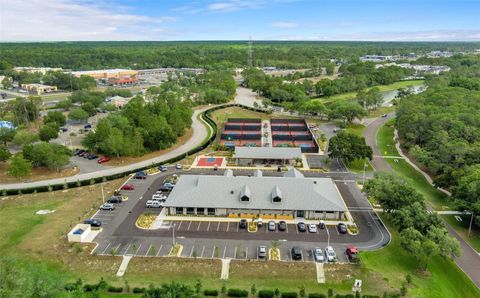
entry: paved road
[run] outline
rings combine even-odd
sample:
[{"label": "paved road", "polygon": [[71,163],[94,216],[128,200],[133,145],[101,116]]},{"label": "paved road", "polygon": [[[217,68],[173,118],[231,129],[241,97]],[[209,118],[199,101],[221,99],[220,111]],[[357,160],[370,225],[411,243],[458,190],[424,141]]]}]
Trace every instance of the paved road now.
[{"label": "paved road", "polygon": [[262,101],[256,98],[257,94],[258,93],[256,93],[250,89],[243,87],[237,87],[236,91],[236,95],[234,101],[235,103],[244,105],[250,107],[254,107],[254,103],[256,102],[261,108],[262,104]]},{"label": "paved road", "polygon": [[6,184],[0,184],[0,189],[23,189],[47,185],[60,184],[70,182],[75,182],[79,180],[85,180],[97,178],[133,170],[143,167],[147,167],[154,163],[159,163],[177,156],[199,146],[208,135],[208,129],[203,123],[197,119],[197,116],[209,107],[198,110],[195,110],[192,117],[192,123],[193,133],[191,138],[186,143],[171,151],[160,156],[151,159],[128,165],[120,167],[110,168],[88,173],[83,173],[64,178],[58,178],[33,182]]},{"label": "paved road", "polygon": [[[443,221],[449,233],[449,235],[457,239],[462,247],[463,253],[460,257],[455,259],[455,263],[467,274],[476,285],[480,288],[480,256],[468,243],[464,241],[452,227],[445,221]],[[372,147],[374,157],[372,164],[377,171],[394,171],[382,156],[381,158],[381,153],[378,148],[376,140],[376,136],[379,128],[388,120],[394,117],[394,113],[390,113],[387,118],[378,118],[370,123],[366,128],[364,135],[366,139],[367,144]],[[433,210],[430,206],[428,210]]]}]

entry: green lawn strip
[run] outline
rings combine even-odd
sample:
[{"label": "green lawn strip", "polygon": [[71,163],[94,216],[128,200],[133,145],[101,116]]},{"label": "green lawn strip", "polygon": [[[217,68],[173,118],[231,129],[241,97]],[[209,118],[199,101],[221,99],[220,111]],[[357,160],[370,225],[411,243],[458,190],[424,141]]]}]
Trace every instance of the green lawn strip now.
[{"label": "green lawn strip", "polygon": [[383,114],[387,114],[391,112],[395,111],[395,106],[387,107],[383,106],[374,110],[370,110],[367,117],[370,118],[374,118],[382,116]]},{"label": "green lawn strip", "polygon": [[363,137],[364,132],[365,130],[365,126],[361,124],[359,124],[351,123],[345,130],[346,132],[357,135],[358,136]]},{"label": "green lawn strip", "polygon": [[470,237],[467,237],[471,217],[468,215],[458,215],[463,219],[460,222],[456,220],[454,215],[441,215],[441,217],[445,219],[457,232],[462,238],[466,241],[478,252],[480,252],[480,229],[473,225],[471,230]]},{"label": "green lawn strip", "polygon": [[[452,208],[452,203],[448,195],[445,194],[439,190],[431,186],[423,175],[412,167],[403,159],[395,159],[387,158],[386,160],[395,171],[395,172],[401,176],[420,192],[435,210],[442,210]],[[379,129],[377,136],[377,142],[380,151],[383,155],[392,156],[399,156],[398,151],[396,150],[393,138],[394,133],[393,122],[389,121]]]},{"label": "green lawn strip", "polygon": [[413,255],[408,253],[400,246],[399,233],[391,226],[386,218],[382,214],[382,218],[387,225],[392,235],[392,241],[388,246],[381,250],[369,252],[361,252],[361,259],[364,266],[367,270],[372,270],[381,274],[391,287],[398,290],[402,285],[407,274],[412,275],[412,283],[409,287],[408,292],[408,296],[415,297],[480,297],[480,291],[458,266],[453,261],[444,259],[440,257],[433,257],[429,263],[428,269],[431,274],[426,276],[417,273],[418,263],[416,259]]},{"label": "green lawn strip", "polygon": [[366,162],[366,167],[365,171],[366,173],[374,171],[373,170],[373,168],[368,160],[369,159],[358,159],[346,164],[346,165],[348,169],[352,172],[359,173],[363,173],[365,164]]},{"label": "green lawn strip", "polygon": [[[377,86],[380,90],[380,92],[386,92],[410,86],[418,85],[423,84],[424,80],[412,80],[408,81],[401,81],[397,82],[387,85],[382,85],[366,88],[367,91]],[[348,93],[344,93],[335,95],[329,97],[315,98],[312,100],[319,100],[325,103],[332,102],[340,100],[346,100],[355,98],[357,94],[357,92],[346,92]]]}]

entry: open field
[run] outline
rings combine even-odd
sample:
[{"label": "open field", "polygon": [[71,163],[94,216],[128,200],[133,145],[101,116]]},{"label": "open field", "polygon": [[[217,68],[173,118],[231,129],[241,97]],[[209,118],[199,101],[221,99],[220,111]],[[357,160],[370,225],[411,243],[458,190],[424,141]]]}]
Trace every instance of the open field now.
[{"label": "open field", "polygon": [[[388,85],[384,85],[374,86],[379,88],[380,92],[384,92],[391,91],[410,86],[419,85],[423,83],[423,80],[412,80],[408,81],[404,81],[396,82]],[[329,97],[315,98],[312,100],[318,100],[325,103],[328,103],[340,100],[345,100],[354,99],[356,96],[357,92],[346,92],[348,93],[344,93],[335,95]],[[375,87],[370,87],[365,90],[368,90]]]},{"label": "open field", "polygon": [[[410,166],[407,162],[402,159],[386,159],[386,160],[394,170],[420,192],[431,205],[434,209],[439,210],[448,209],[452,207],[452,203],[447,195],[431,186],[423,175]],[[399,156],[398,151],[396,150],[393,138],[394,132],[393,121],[389,121],[379,129],[377,136],[377,143],[382,154],[388,156]]]},{"label": "open field", "polygon": [[79,168],[70,168],[64,169],[58,172],[54,170],[50,170],[46,168],[32,168],[31,174],[27,176],[23,177],[13,177],[7,174],[8,164],[5,162],[0,162],[0,180],[3,183],[12,183],[23,182],[36,181],[56,178],[72,176],[79,172]]}]

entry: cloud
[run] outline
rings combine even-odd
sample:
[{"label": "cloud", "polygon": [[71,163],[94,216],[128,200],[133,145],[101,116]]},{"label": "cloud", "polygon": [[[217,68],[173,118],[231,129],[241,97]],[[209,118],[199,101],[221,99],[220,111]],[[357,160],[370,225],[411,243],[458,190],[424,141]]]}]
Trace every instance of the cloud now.
[{"label": "cloud", "polygon": [[254,1],[230,0],[232,1],[216,2],[212,3],[207,6],[208,11],[223,12],[230,12],[243,9],[253,9],[261,7],[265,5],[265,1]]},{"label": "cloud", "polygon": [[0,0],[0,41],[51,41],[86,40],[131,40],[164,39],[168,32],[163,26],[167,23],[177,20],[169,16],[151,17],[129,13],[128,7],[122,6],[117,6],[113,3],[99,1],[95,2],[80,2],[76,0],[40,0],[18,1]]},{"label": "cloud", "polygon": [[288,4],[302,1],[304,0],[224,0],[222,1],[217,0],[213,1],[207,1],[207,5],[205,2],[193,2],[187,5],[180,6],[171,10],[175,12],[193,14],[213,12],[216,13],[228,13],[241,10],[250,9],[259,9],[264,8],[270,5],[277,5]]},{"label": "cloud", "polygon": [[273,27],[278,28],[289,29],[296,28],[300,25],[298,23],[285,21],[278,21],[280,22],[275,22],[270,25]]}]

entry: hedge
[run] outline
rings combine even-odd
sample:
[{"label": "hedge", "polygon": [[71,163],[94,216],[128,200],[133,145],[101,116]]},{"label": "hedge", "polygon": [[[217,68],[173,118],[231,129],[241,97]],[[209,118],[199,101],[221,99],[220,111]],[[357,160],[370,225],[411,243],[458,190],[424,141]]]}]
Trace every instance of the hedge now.
[{"label": "hedge", "polygon": [[83,287],[84,291],[86,292],[90,292],[94,291],[98,289],[98,285],[94,284],[96,285],[89,284],[85,284]]},{"label": "hedge", "polygon": [[296,298],[298,297],[298,293],[294,292],[282,292],[281,297],[284,298]]},{"label": "hedge", "polygon": [[143,288],[135,287],[133,289],[133,293],[137,294],[141,293],[145,293],[146,289],[147,288]]},{"label": "hedge", "polygon": [[123,292],[123,288],[121,287],[109,286],[107,290],[108,290],[108,292],[120,293]]},{"label": "hedge", "polygon": [[276,295],[275,294],[273,290],[260,290],[258,293],[258,297],[261,298],[272,298]]},{"label": "hedge", "polygon": [[204,296],[218,296],[218,290],[206,289],[204,291]]},{"label": "hedge", "polygon": [[327,296],[325,294],[319,293],[310,293],[308,296],[308,298],[326,298]]},{"label": "hedge", "polygon": [[227,294],[228,297],[248,297],[248,291],[234,288],[230,289],[228,289]]}]

